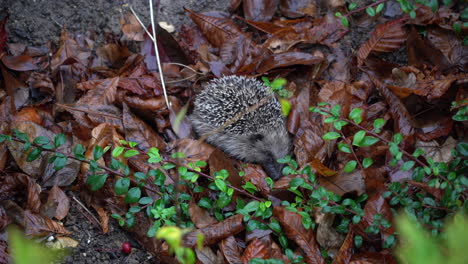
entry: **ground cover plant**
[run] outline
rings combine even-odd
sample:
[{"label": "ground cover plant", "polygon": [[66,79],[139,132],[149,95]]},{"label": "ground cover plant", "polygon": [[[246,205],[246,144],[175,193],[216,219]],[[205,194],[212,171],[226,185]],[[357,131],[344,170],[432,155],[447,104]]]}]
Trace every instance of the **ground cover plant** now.
[{"label": "ground cover plant", "polygon": [[[6,15],[0,24],[0,229],[4,234],[8,225],[14,222],[28,237],[43,239],[54,236],[54,241],[64,244],[74,234],[59,222],[69,217],[70,197],[78,196],[92,221],[106,234],[113,221],[129,232],[138,245],[152,255],[151,263],[356,263],[426,263],[444,260],[448,263],[465,263],[463,248],[466,238],[468,144],[466,130],[468,122],[466,25],[468,9],[457,1],[328,1],[245,1],[231,1],[230,14],[219,12],[201,13],[184,9],[195,24],[184,25],[174,38],[161,27],[142,27],[131,7],[125,5],[121,20],[122,36],[107,36],[107,42],[97,45],[90,35],[75,34],[63,28],[58,46],[31,47],[9,42],[5,26],[9,19]],[[259,165],[240,163],[194,136],[188,117],[193,97],[201,90],[204,82],[226,75],[246,75],[260,79],[278,95],[292,140],[293,153],[278,161],[285,165],[282,178],[273,182]],[[7,262],[10,257],[7,239],[0,235],[0,262]],[[12,235],[18,248],[30,246]],[[119,258],[132,251],[126,243]]]}]

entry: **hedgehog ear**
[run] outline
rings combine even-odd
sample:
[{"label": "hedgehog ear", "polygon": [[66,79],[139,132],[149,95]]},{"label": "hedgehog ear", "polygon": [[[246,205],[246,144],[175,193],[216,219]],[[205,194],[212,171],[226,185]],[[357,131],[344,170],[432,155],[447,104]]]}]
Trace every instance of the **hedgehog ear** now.
[{"label": "hedgehog ear", "polygon": [[252,144],[253,143],[263,140],[264,136],[265,135],[259,134],[253,134],[249,136],[249,140]]}]

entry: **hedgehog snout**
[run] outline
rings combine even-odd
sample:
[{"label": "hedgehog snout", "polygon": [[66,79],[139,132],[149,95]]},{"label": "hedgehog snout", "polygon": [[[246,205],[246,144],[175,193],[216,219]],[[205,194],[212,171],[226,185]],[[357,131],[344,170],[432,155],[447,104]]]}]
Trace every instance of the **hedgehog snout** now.
[{"label": "hedgehog snout", "polygon": [[275,180],[279,179],[282,175],[282,171],[284,167],[284,164],[279,163],[275,160],[274,160],[273,156],[269,156],[271,157],[261,164],[263,168],[268,175],[268,176],[274,180]]}]

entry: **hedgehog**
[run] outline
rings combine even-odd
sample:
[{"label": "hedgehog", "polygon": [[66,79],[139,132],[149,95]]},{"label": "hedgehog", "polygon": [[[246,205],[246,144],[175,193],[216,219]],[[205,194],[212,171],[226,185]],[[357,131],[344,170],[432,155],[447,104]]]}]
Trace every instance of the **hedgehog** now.
[{"label": "hedgehog", "polygon": [[220,149],[229,155],[244,162],[260,164],[271,178],[275,180],[281,177],[283,165],[277,162],[278,159],[283,158],[290,153],[290,138],[285,126],[285,121],[281,110],[281,106],[271,90],[256,79],[240,76],[226,76],[211,81],[205,86],[203,91],[195,98],[193,111],[189,118],[196,134],[205,139],[210,144]]}]

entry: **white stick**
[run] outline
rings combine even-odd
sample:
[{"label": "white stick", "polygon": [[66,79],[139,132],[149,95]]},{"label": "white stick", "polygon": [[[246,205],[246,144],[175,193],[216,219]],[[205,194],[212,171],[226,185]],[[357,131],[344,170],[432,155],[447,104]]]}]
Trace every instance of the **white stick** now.
[{"label": "white stick", "polygon": [[154,16],[152,0],[149,0],[151,22],[153,34],[153,38],[152,38],[154,46],[157,63],[159,70],[160,79],[165,99],[168,109],[171,109],[167,94],[163,75],[162,68],[160,61],[159,53],[157,45],[156,30],[155,24],[154,21]]}]

